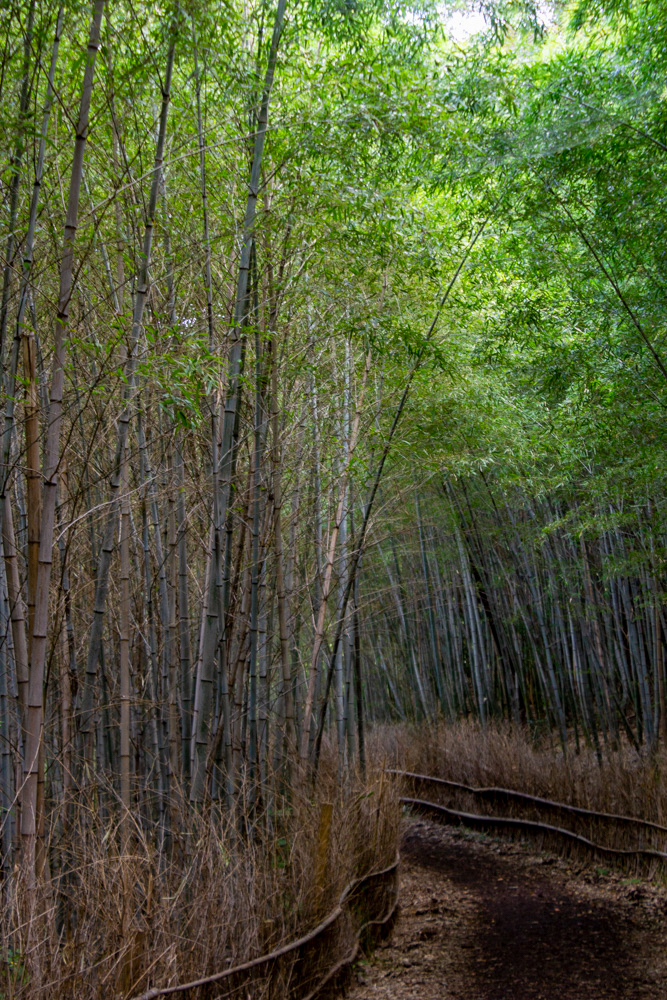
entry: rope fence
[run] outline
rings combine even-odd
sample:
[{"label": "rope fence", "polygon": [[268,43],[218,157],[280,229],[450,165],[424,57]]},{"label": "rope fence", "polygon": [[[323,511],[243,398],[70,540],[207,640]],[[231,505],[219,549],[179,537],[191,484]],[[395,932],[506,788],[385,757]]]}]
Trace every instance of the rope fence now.
[{"label": "rope fence", "polygon": [[667,834],[667,827],[654,822],[638,817],[596,811],[556,801],[501,787],[475,787],[451,780],[405,771],[388,769],[386,773],[393,775],[436,784],[482,797],[502,797],[541,807],[590,818],[606,820],[652,829]]},{"label": "rope fence", "polygon": [[667,862],[667,853],[651,849],[622,849],[597,844],[584,837],[564,828],[521,818],[475,814],[454,810],[426,800],[402,797],[398,801],[412,807],[435,811],[461,823],[476,825],[485,825],[511,827],[555,834],[578,843],[595,852],[620,856],[652,858]]},{"label": "rope fence", "polygon": [[[398,873],[399,855],[392,864],[351,881],[343,891],[335,908],[306,934],[267,953],[243,963],[185,983],[150,988],[131,1000],[155,1000],[179,994],[190,1000],[226,1000],[253,984],[265,996],[280,996],[282,1000],[312,1000],[357,957],[365,936],[390,923],[398,909]],[[449,821],[467,825],[520,829],[557,836],[597,854],[651,859],[663,863],[667,861],[667,852],[649,847],[624,848],[600,844],[573,830],[531,818],[477,813],[461,810],[422,798],[401,796],[399,802],[414,809],[435,813]],[[667,826],[637,817],[596,811],[501,787],[476,787],[450,780],[412,772],[387,769],[387,774],[417,783],[429,783],[451,792],[491,799],[502,799],[535,809],[556,812],[593,822],[613,823],[666,835]],[[325,957],[335,958],[327,968]],[[222,992],[213,991],[213,987],[223,985]]]},{"label": "rope fence", "polygon": [[[421,798],[403,796],[398,800],[403,804],[416,809],[435,812],[447,820],[472,826],[522,829],[555,836],[567,840],[595,854],[625,858],[638,858],[656,861],[662,864],[667,861],[667,853],[654,846],[623,847],[597,843],[591,838],[566,827],[554,825],[529,817],[486,814],[460,810],[451,806]],[[389,770],[388,773],[417,783],[428,783],[452,792],[492,799],[502,798],[533,809],[562,813],[594,823],[606,825],[610,823],[647,831],[655,835],[667,834],[667,827],[655,822],[637,817],[597,811],[535,796],[514,790],[496,787],[474,787],[455,781],[407,771]]]},{"label": "rope fence", "polygon": [[[186,983],[151,988],[131,1000],[152,1000],[177,994],[224,1000],[250,984],[262,984],[265,995],[274,995],[295,1000],[311,1000],[347,966],[356,958],[365,935],[390,923],[398,908],[398,873],[399,855],[390,866],[367,874],[350,882],[343,891],[335,908],[314,928],[305,935],[266,954],[241,964]],[[328,969],[323,970],[323,954],[340,956]],[[226,980],[226,990],[212,997],[211,987]]]}]

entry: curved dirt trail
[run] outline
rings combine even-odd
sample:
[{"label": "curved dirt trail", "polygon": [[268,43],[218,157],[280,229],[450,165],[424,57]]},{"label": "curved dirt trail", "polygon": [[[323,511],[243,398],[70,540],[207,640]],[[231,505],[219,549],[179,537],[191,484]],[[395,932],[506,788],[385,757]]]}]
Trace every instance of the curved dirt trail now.
[{"label": "curved dirt trail", "polygon": [[357,982],[347,995],[357,1000],[603,1000],[667,1000],[667,894],[664,890],[598,869],[531,853],[523,846],[419,821],[407,829],[402,848],[401,914],[391,939],[382,944],[369,964],[359,966]]}]

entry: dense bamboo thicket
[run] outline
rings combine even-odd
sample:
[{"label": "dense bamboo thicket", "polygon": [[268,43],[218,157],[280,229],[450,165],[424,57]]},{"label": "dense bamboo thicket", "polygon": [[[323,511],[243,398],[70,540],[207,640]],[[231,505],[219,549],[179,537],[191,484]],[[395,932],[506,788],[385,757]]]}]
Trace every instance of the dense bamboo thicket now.
[{"label": "dense bamboo thicket", "polygon": [[[665,408],[663,201],[667,118],[655,81],[664,70],[663,17],[650,5],[640,14],[610,3],[548,12],[510,3],[485,6],[488,30],[463,40],[442,4],[281,0],[271,4],[11,1],[0,10],[1,259],[0,338],[3,412],[0,461],[0,839],[5,995],[64,990],[76,962],[105,969],[92,990],[119,989],[242,952],[251,935],[221,928],[188,953],[197,919],[237,898],[225,878],[258,880],[247,917],[293,930],[301,923],[274,916],[279,844],[296,853],[317,828],[323,752],[343,817],[363,795],[368,721],[500,716],[557,731],[563,746],[590,744],[600,757],[624,738],[641,754],[654,750],[665,730]],[[169,902],[159,941],[148,933],[157,896]],[[361,837],[349,849],[351,867],[370,863]],[[111,905],[121,914],[110,940],[101,926]],[[386,809],[385,855],[396,834]],[[97,941],[83,959],[75,952],[84,938]]]},{"label": "dense bamboo thicket", "polygon": [[361,628],[375,637],[368,659],[369,694],[367,712],[373,719],[476,716],[481,720],[506,718],[529,725],[536,734],[557,731],[562,746],[593,746],[599,758],[607,745],[617,749],[620,736],[638,750],[655,748],[666,725],[664,644],[666,631],[661,576],[664,547],[660,499],[624,508],[623,499],[594,500],[593,515],[580,511],[577,494],[532,497],[483,474],[453,480],[449,477],[405,497],[417,526],[416,538],[411,526],[376,542],[373,583],[367,582]]}]

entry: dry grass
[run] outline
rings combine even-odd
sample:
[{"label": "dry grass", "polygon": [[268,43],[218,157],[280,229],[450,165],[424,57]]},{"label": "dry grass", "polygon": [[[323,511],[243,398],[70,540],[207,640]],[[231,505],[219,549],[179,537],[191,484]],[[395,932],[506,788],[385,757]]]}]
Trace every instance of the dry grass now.
[{"label": "dry grass", "polygon": [[[39,885],[38,932],[28,947],[21,899],[13,899],[0,918],[4,965],[0,982],[2,1000],[92,1000],[133,996],[152,986],[180,983],[224,969],[265,953],[309,930],[337,903],[341,891],[353,878],[392,863],[397,849],[400,821],[396,788],[379,770],[370,768],[366,780],[354,776],[342,790],[336,783],[335,770],[325,762],[316,789],[293,792],[254,824],[253,834],[242,834],[218,809],[183,824],[169,854],[136,828],[129,852],[120,854],[118,828],[93,805],[80,802],[74,809],[67,838],[55,832],[62,829],[61,816],[50,816],[53,832],[48,852],[52,875]],[[327,804],[332,804],[330,832],[325,836]],[[326,954],[322,965],[332,964],[338,955]]]},{"label": "dry grass", "polygon": [[[388,766],[447,779],[476,787],[499,786],[597,811],[638,817],[667,826],[667,756],[664,752],[642,757],[628,744],[615,751],[608,750],[600,765],[591,749],[576,754],[574,746],[566,757],[559,747],[531,739],[527,731],[501,724],[482,726],[475,722],[461,722],[449,726],[379,727],[371,735],[371,754],[387,760]],[[567,827],[599,844],[625,849],[649,848],[667,852],[667,834],[600,820],[573,817],[500,799],[494,801],[458,792],[444,791],[422,783],[420,789],[421,797],[464,811],[521,817]],[[540,845],[569,856],[581,852],[575,845],[548,835],[538,837]],[[656,862],[624,861],[600,855],[605,864],[619,864],[626,868],[655,872]]]},{"label": "dry grass", "polygon": [[[387,778],[383,769],[393,767],[433,775],[475,786],[502,786],[596,810],[632,815],[667,825],[667,760],[664,754],[644,758],[628,747],[607,755],[600,766],[593,752],[562,754],[559,748],[532,741],[527,733],[503,725],[483,727],[464,721],[454,726],[378,727],[368,735],[368,777],[353,776],[342,789],[337,782],[335,754],[325,755],[316,789],[295,787],[265,810],[249,835],[247,820],[231,823],[220,808],[195,817],[183,803],[172,802],[172,816],[178,833],[169,849],[160,847],[157,832],[135,827],[129,850],[122,854],[111,788],[71,804],[66,824],[63,805],[49,816],[48,872],[39,887],[37,933],[27,941],[24,902],[19,896],[7,901],[0,915],[1,960],[0,997],[5,1000],[95,1000],[132,997],[152,986],[180,983],[224,969],[270,951],[310,930],[336,905],[344,887],[359,875],[392,864],[399,840],[401,783]],[[492,801],[422,785],[421,796],[464,811],[511,815],[569,826],[594,841],[620,847],[644,846],[667,850],[667,836],[599,821],[567,819],[504,800]],[[321,969],[334,965],[350,945],[344,936],[332,935],[322,941]],[[546,835],[536,845],[568,855],[579,851],[572,844]],[[330,832],[325,837],[327,804],[332,805]],[[626,870],[640,870],[635,861],[625,863]],[[264,995],[259,979],[254,992]]]}]

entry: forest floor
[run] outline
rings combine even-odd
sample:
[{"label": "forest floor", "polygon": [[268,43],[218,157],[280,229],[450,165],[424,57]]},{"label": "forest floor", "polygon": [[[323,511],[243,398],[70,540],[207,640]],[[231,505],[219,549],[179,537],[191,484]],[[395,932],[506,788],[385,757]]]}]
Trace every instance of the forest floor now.
[{"label": "forest floor", "polygon": [[351,1000],[554,1000],[662,1000],[667,997],[667,890],[661,886],[576,860],[566,860],[537,852],[521,843],[419,820],[407,826],[402,845],[401,909],[394,931],[367,962],[359,963],[347,996]]}]

